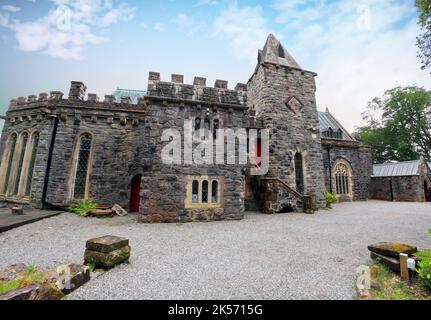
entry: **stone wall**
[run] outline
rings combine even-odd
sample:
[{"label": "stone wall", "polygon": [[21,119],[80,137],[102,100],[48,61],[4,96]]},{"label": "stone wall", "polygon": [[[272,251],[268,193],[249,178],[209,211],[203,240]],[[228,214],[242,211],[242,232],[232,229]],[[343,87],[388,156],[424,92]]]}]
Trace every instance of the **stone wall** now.
[{"label": "stone wall", "polygon": [[387,177],[377,178],[375,177],[371,178],[370,191],[373,199],[379,200],[392,201],[391,196],[391,180],[394,199],[395,201],[418,202],[425,202],[424,183],[424,178],[420,176],[406,176],[404,177]]},{"label": "stone wall", "polygon": [[[359,142],[353,141],[338,141],[334,139],[322,139],[322,144],[323,160],[326,190],[331,191],[335,193],[334,186],[334,178],[333,176],[335,167],[338,161],[344,160],[350,164],[352,170],[353,196],[353,200],[367,200],[370,196],[369,190],[370,180],[373,171],[372,162],[372,157],[370,149],[361,145]],[[328,157],[328,147],[329,149],[329,153],[330,157]],[[330,173],[332,174],[332,178],[330,178]]]},{"label": "stone wall", "polygon": [[[25,130],[38,130],[40,134],[40,142],[37,155],[31,194],[31,205],[40,208],[49,148],[54,122],[52,116],[58,117],[59,121],[54,148],[46,201],[55,205],[68,206],[73,200],[73,179],[76,168],[79,140],[82,133],[90,133],[93,137],[91,154],[89,186],[89,197],[101,204],[110,204],[117,203],[125,208],[129,207],[132,178],[136,175],[142,175],[141,190],[141,220],[147,222],[163,222],[243,219],[244,209],[244,166],[236,165],[164,165],[161,160],[161,150],[169,142],[162,142],[162,132],[166,129],[175,129],[182,133],[185,119],[193,121],[196,116],[220,120],[220,128],[231,128],[236,129],[256,122],[245,114],[247,107],[242,105],[241,94],[233,90],[228,90],[226,82],[217,83],[216,96],[230,96],[229,104],[217,101],[210,95],[200,98],[208,100],[185,99],[180,94],[162,98],[151,90],[149,95],[140,99],[136,105],[130,103],[130,99],[123,97],[120,102],[116,102],[113,96],[107,95],[101,102],[95,94],[88,94],[88,99],[84,100],[86,89],[85,85],[79,82],[72,82],[68,100],[63,98],[63,93],[53,92],[49,98],[44,95],[37,101],[20,99],[21,103],[11,103],[2,135],[2,145],[11,132],[20,133]],[[186,188],[188,176],[223,177],[223,202],[220,208],[185,209]],[[153,79],[149,85],[149,89],[159,88],[159,84]],[[207,88],[203,86],[195,86],[204,93]]]}]

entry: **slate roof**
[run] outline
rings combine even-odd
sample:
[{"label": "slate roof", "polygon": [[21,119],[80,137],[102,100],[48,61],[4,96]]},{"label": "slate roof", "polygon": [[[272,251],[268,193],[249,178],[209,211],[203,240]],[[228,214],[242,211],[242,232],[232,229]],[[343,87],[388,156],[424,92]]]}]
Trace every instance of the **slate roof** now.
[{"label": "slate roof", "polygon": [[113,93],[113,94],[115,97],[117,102],[119,102],[121,101],[121,97],[123,97],[127,96],[131,98],[132,102],[132,104],[137,104],[138,100],[138,98],[142,97],[146,95],[146,91],[138,90],[123,89],[117,88]]},{"label": "slate roof", "polygon": [[323,133],[331,129],[335,132],[339,130],[341,130],[342,134],[342,139],[345,140],[351,141],[355,141],[355,140],[349,133],[335,118],[329,111],[324,111],[326,112],[318,112],[320,127],[320,132],[323,137]]},{"label": "slate roof", "polygon": [[411,161],[395,163],[378,164],[373,166],[373,177],[386,177],[407,176],[415,176],[419,175],[418,171],[421,161],[417,160],[415,161]]}]

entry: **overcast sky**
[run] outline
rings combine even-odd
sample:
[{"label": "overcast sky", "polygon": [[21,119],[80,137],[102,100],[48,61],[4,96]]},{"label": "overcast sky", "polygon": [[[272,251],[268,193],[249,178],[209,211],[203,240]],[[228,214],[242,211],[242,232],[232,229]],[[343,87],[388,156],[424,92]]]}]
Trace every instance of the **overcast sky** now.
[{"label": "overcast sky", "polygon": [[210,85],[217,79],[228,80],[231,88],[238,82],[247,82],[256,64],[258,48],[262,48],[269,33],[274,33],[304,69],[317,72],[317,100],[319,110],[329,108],[350,131],[361,122],[361,115],[370,99],[395,86],[416,84],[431,89],[431,75],[420,68],[415,41],[419,31],[414,0],[308,0],[236,1],[228,0],[154,0],[148,1],[106,0],[0,0],[0,113],[4,114],[9,100],[15,97],[61,89],[67,96],[70,80],[84,81],[90,93],[111,94],[115,88],[146,89],[149,70],[161,72],[163,80],[170,80],[170,73],[185,74],[185,82],[192,83],[194,75],[207,77]]}]

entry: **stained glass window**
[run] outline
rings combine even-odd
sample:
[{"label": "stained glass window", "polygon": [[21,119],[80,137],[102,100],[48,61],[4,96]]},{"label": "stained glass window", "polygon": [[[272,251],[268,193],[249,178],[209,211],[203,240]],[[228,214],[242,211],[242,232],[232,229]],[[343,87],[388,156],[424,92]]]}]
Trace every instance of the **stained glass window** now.
[{"label": "stained glass window", "polygon": [[80,146],[77,166],[75,179],[74,198],[79,199],[85,198],[86,194],[87,180],[88,169],[89,165],[91,148],[92,140],[92,136],[89,134],[83,134],[80,139]]},{"label": "stained glass window", "polygon": [[209,186],[208,181],[204,180],[202,183],[202,203],[208,203],[208,188]]},{"label": "stained glass window", "polygon": [[212,195],[212,203],[218,203],[218,182],[216,181],[212,181],[212,187],[211,191]]},{"label": "stained glass window", "polygon": [[31,187],[33,176],[35,163],[37,152],[39,141],[39,135],[40,134],[36,133],[33,135],[31,157],[29,165],[29,169],[27,177],[26,187],[25,194],[27,196],[29,196],[31,191]]},{"label": "stained glass window", "polygon": [[14,159],[14,155],[16,144],[17,139],[17,135],[15,134],[13,134],[10,139],[9,145],[10,143],[9,153],[9,157],[8,161],[6,174],[4,182],[3,190],[3,194],[6,194],[8,188],[10,175],[11,173],[11,169]]},{"label": "stained glass window", "polygon": [[23,165],[24,158],[27,144],[28,140],[28,135],[27,133],[23,133],[21,138],[22,140],[21,148],[20,152],[19,157],[18,167],[13,191],[12,195],[17,195],[18,193]]},{"label": "stained glass window", "polygon": [[303,193],[304,191],[304,184],[303,165],[303,161],[302,156],[300,153],[296,153],[294,161],[295,161],[295,168],[296,184],[296,188],[299,193]]}]

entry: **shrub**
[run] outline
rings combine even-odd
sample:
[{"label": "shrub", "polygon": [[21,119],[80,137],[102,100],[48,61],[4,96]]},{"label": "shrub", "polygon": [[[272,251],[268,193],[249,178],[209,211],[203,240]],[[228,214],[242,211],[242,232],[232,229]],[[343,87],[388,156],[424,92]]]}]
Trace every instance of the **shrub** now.
[{"label": "shrub", "polygon": [[431,258],[427,258],[422,260],[418,263],[418,268],[417,270],[418,274],[426,288],[430,290],[431,290]]},{"label": "shrub", "polygon": [[81,216],[85,216],[91,211],[96,209],[97,205],[94,201],[85,199],[84,200],[80,200],[70,207],[69,210],[71,212],[77,214]]},{"label": "shrub", "polygon": [[327,191],[326,194],[326,204],[328,208],[332,208],[332,204],[336,202],[337,200],[336,196],[335,196],[331,193]]}]

